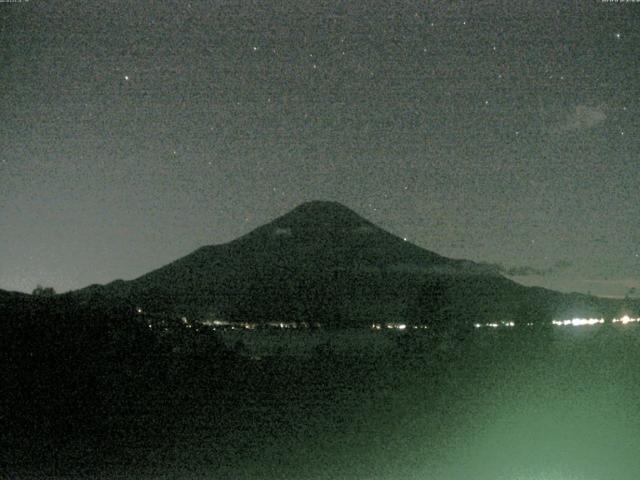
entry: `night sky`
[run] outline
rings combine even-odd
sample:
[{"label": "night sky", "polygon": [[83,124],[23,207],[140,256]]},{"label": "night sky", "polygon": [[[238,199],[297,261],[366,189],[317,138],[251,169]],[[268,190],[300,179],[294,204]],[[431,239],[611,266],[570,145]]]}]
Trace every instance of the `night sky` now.
[{"label": "night sky", "polygon": [[640,28],[640,3],[581,1],[326,1],[322,0],[181,2],[106,1],[60,2],[35,0],[0,4],[0,289],[30,291],[39,283],[61,291],[138,276],[205,245],[227,242],[309,200],[337,200],[389,231],[442,255],[499,264],[519,282],[607,296],[640,296]]}]

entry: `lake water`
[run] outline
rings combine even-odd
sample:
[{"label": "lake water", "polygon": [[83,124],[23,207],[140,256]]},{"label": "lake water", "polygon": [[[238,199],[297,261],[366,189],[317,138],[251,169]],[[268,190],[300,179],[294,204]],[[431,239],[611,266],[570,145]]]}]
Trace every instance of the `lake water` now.
[{"label": "lake water", "polygon": [[227,346],[232,348],[241,341],[246,354],[253,356],[267,356],[279,354],[298,356],[309,356],[322,346],[329,345],[335,352],[343,354],[349,353],[370,355],[381,355],[397,346],[397,340],[401,332],[378,332],[367,329],[337,330],[311,329],[282,329],[260,330],[229,329],[217,331]]},{"label": "lake water", "polygon": [[[636,480],[640,473],[640,328],[635,325],[601,325],[578,327],[560,327],[538,332],[513,329],[479,331],[464,339],[441,341],[422,335],[353,331],[224,332],[225,342],[243,341],[247,360],[229,371],[230,385],[208,389],[200,385],[176,401],[171,414],[161,419],[134,413],[122,423],[136,430],[137,434],[123,434],[123,445],[117,456],[105,460],[92,476],[101,478],[252,479],[310,480],[314,479],[543,480]],[[281,355],[275,359],[255,358],[276,352]],[[317,348],[329,341],[332,348]]]},{"label": "lake water", "polygon": [[[640,473],[640,330],[634,326],[608,326],[556,327],[544,334],[506,331],[481,332],[459,344],[432,342],[421,337],[408,343],[396,334],[386,335],[375,332],[344,333],[330,341],[337,352],[368,352],[362,357],[352,356],[354,363],[382,355],[367,368],[356,369],[356,373],[338,368],[326,383],[338,385],[333,396],[316,395],[319,403],[305,406],[308,414],[296,416],[295,436],[288,438],[288,430],[271,432],[273,439],[254,456],[255,468],[246,474],[261,479],[273,473],[275,478],[335,478],[479,480],[574,480],[637,479]],[[326,341],[327,332],[304,333],[289,344],[291,336],[275,337],[261,341],[278,344],[281,350],[302,351],[301,345],[311,345]],[[258,350],[262,344],[247,341],[247,345]]]}]

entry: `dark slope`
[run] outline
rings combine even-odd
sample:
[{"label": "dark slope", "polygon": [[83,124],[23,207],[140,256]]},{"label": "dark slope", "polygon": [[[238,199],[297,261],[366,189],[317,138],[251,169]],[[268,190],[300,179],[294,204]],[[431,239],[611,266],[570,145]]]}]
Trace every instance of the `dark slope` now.
[{"label": "dark slope", "polygon": [[89,299],[115,299],[134,303],[149,311],[184,314],[201,318],[215,316],[231,320],[274,321],[303,321],[342,325],[369,324],[376,321],[442,322],[463,321],[540,321],[559,314],[597,313],[615,307],[612,303],[588,298],[574,298],[551,291],[523,287],[495,273],[489,268],[469,261],[449,259],[414,245],[383,230],[342,205],[332,202],[309,202],[240,238],[223,245],[203,247],[172,263],[129,282],[119,281],[103,286],[93,286],[73,294]]},{"label": "dark slope", "polygon": [[24,299],[28,297],[29,297],[29,295],[24,293],[10,291],[0,290],[0,301],[10,300],[17,299]]},{"label": "dark slope", "polygon": [[10,322],[13,316],[14,312],[25,310],[38,303],[37,297],[19,292],[0,290],[0,322],[3,323]]}]

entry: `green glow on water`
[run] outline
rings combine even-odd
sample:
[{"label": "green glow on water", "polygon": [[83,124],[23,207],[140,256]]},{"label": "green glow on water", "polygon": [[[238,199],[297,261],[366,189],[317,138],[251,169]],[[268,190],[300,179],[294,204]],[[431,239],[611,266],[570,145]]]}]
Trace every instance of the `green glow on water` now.
[{"label": "green glow on water", "polygon": [[[179,405],[187,412],[163,419],[172,425],[144,424],[150,433],[160,431],[151,448],[146,436],[134,440],[126,458],[140,462],[135,473],[129,462],[118,467],[110,463],[104,478],[128,478],[316,480],[637,480],[640,469],[640,348],[640,329],[633,326],[601,325],[582,328],[558,328],[538,334],[520,332],[516,329],[481,329],[460,342],[428,341],[426,337],[388,336],[388,342],[398,342],[395,350],[378,350],[346,356],[324,351],[316,358],[284,357],[272,363],[248,361],[232,375],[243,390],[225,397],[226,391],[212,396],[204,389],[200,398],[186,398]],[[123,475],[114,475],[117,467]]]}]

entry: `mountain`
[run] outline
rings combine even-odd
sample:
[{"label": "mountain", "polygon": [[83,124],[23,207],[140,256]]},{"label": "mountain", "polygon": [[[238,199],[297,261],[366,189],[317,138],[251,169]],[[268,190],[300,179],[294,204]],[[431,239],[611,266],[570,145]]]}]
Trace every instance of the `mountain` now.
[{"label": "mountain", "polygon": [[0,300],[3,300],[13,298],[19,298],[26,297],[29,295],[21,292],[8,291],[0,289]]},{"label": "mountain", "polygon": [[0,290],[0,315],[3,315],[4,311],[15,305],[19,305],[31,300],[32,296],[24,293],[11,291]]},{"label": "mountain", "polygon": [[216,318],[234,321],[303,321],[344,326],[368,325],[374,322],[396,322],[453,324],[492,321],[536,322],[558,316],[595,315],[615,315],[618,303],[579,294],[568,295],[539,288],[527,288],[503,277],[492,268],[466,260],[450,259],[419,247],[380,228],[339,203],[314,201],[299,206],[290,212],[227,244],[206,246],[167,265],[131,281],[119,280],[103,286],[96,285],[68,294],[84,301],[130,303],[150,312],[186,315],[197,319]]}]

